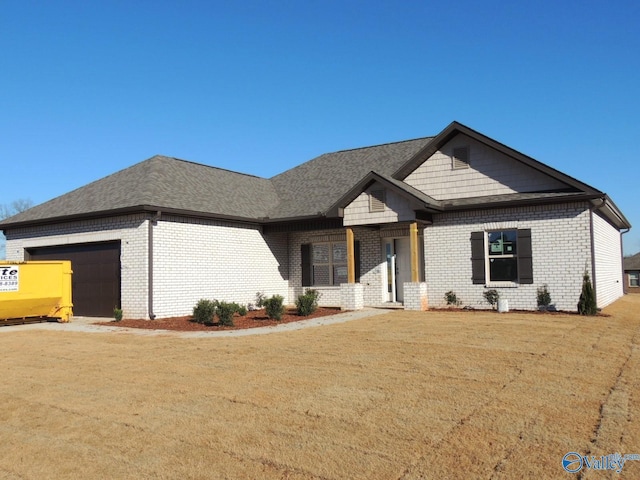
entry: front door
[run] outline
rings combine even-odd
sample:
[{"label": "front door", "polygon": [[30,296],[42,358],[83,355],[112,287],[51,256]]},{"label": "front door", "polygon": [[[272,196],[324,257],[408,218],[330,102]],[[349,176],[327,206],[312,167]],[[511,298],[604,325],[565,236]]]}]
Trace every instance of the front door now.
[{"label": "front door", "polygon": [[383,252],[386,262],[386,285],[385,300],[389,302],[403,302],[404,298],[404,282],[411,282],[410,241],[409,237],[403,237],[392,239],[383,239]]}]

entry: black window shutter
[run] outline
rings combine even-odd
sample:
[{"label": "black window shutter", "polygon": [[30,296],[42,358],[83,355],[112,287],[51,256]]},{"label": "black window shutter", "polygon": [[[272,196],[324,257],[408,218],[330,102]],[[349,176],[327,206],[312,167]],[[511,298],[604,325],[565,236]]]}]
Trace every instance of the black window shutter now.
[{"label": "black window shutter", "polygon": [[360,258],[360,241],[355,240],[357,241],[354,241],[354,246],[355,268],[355,279],[356,283],[360,283],[360,276],[361,274],[360,269],[361,265]]},{"label": "black window shutter", "polygon": [[312,267],[311,244],[301,244],[302,280],[302,286],[312,286]]},{"label": "black window shutter", "polygon": [[485,284],[485,250],[484,246],[485,232],[471,232],[471,251],[472,273],[472,284]]},{"label": "black window shutter", "polygon": [[518,266],[519,282],[522,284],[533,284],[533,278],[532,253],[531,230],[529,229],[517,229],[517,246]]}]

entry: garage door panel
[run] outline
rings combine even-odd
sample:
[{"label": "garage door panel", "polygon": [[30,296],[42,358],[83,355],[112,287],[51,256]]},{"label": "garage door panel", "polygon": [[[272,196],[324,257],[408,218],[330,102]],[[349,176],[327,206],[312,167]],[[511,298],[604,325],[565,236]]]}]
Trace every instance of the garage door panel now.
[{"label": "garage door panel", "polygon": [[72,261],[73,279],[73,292],[74,314],[84,316],[112,316],[114,307],[120,307],[120,242],[107,242],[34,248],[28,251],[31,260],[68,260]]}]

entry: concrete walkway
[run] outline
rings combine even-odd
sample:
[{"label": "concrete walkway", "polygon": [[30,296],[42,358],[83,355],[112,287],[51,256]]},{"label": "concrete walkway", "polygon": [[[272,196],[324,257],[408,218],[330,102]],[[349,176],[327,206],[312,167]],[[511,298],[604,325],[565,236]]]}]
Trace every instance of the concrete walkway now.
[{"label": "concrete walkway", "polygon": [[394,310],[370,309],[346,312],[328,316],[270,326],[236,330],[230,330],[209,332],[205,331],[181,331],[128,328],[112,326],[97,325],[97,322],[109,322],[113,318],[81,317],[73,317],[72,321],[68,323],[47,322],[8,326],[0,327],[0,334],[21,331],[37,330],[71,332],[131,334],[147,336],[169,336],[183,338],[198,338],[231,337],[266,334],[298,330],[306,328],[343,323],[350,321],[388,313]]}]

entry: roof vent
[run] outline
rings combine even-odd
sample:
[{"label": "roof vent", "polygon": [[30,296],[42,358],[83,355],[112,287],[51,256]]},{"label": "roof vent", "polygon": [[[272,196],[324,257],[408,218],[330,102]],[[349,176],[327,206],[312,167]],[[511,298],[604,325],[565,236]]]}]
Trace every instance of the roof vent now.
[{"label": "roof vent", "polygon": [[370,213],[377,212],[385,212],[385,189],[378,189],[376,190],[371,190],[369,195],[370,201]]},{"label": "roof vent", "polygon": [[469,149],[468,145],[463,147],[456,147],[453,149],[452,164],[452,169],[460,169],[469,168]]}]

